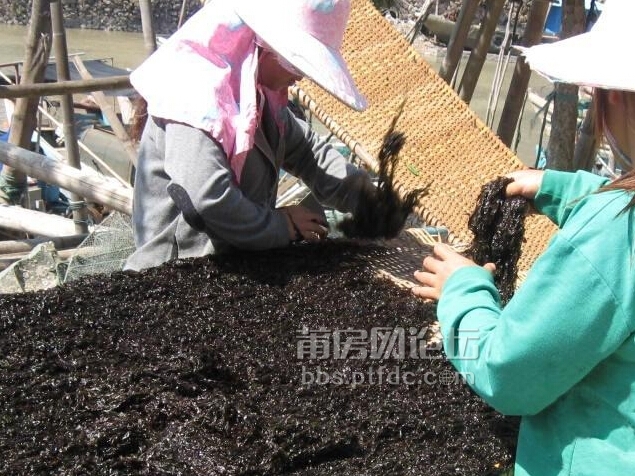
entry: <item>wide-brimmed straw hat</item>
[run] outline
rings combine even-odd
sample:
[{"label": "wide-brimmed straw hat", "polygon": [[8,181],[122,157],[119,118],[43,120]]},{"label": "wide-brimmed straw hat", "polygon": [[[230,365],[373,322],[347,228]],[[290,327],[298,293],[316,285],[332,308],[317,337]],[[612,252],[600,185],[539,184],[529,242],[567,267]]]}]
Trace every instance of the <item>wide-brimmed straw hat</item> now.
[{"label": "wide-brimmed straw hat", "polygon": [[633,61],[633,48],[635,44],[635,0],[607,0],[599,18],[590,31],[555,43],[539,45],[528,48],[521,48],[531,69],[535,70],[553,81],[600,88],[635,91],[635,61]]},{"label": "wide-brimmed straw hat", "polygon": [[357,88],[340,51],[350,11],[350,0],[234,0],[234,8],[239,17],[267,44],[302,73],[349,106],[356,110],[366,109],[366,100]]}]

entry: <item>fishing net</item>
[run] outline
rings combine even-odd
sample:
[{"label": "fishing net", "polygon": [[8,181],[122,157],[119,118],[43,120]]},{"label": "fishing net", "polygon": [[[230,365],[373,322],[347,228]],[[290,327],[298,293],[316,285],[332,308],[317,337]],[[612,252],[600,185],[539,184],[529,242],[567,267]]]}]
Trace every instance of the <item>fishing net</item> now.
[{"label": "fishing net", "polygon": [[126,260],[135,249],[131,218],[124,214],[113,212],[101,222],[87,238],[82,243],[68,262],[66,269],[61,272],[61,283],[69,282],[84,276],[99,274],[107,274],[122,270]]},{"label": "fishing net", "polygon": [[58,264],[58,259],[55,247],[52,242],[46,242],[38,245],[26,256],[15,262],[0,273],[0,294],[6,294],[28,292],[36,291],[53,287],[58,284],[58,279],[56,271]]}]

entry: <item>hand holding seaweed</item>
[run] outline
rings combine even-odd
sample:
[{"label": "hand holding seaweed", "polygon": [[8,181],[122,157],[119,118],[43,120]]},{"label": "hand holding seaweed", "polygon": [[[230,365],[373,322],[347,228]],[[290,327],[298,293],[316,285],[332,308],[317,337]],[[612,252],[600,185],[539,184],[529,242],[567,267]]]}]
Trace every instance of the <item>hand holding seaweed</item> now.
[{"label": "hand holding seaweed", "polygon": [[524,219],[529,209],[529,201],[524,197],[520,196],[506,197],[506,186],[514,180],[509,177],[499,177],[483,186],[474,211],[468,220],[468,228],[475,234],[470,247],[465,254],[470,257],[478,264],[494,263],[496,267],[494,274],[495,282],[500,292],[502,304],[505,305],[511,298],[514,292],[518,271],[517,264],[520,256],[524,233]]},{"label": "hand holding seaweed", "polygon": [[390,127],[383,140],[378,157],[379,167],[378,173],[379,179],[376,187],[370,183],[360,190],[359,197],[356,209],[351,217],[341,222],[339,228],[348,238],[395,238],[402,229],[406,219],[413,209],[419,198],[426,193],[427,187],[411,190],[402,198],[395,190],[395,171],[399,158],[399,154],[406,140],[403,133],[395,131],[395,126],[399,113],[393,120]]},{"label": "hand holding seaweed", "polygon": [[[415,271],[414,275],[416,280],[421,284],[412,288],[413,294],[421,298],[426,299],[439,300],[445,283],[451,275],[461,268],[468,267],[473,267],[476,265],[474,261],[455,251],[450,245],[439,243],[433,247],[433,253],[425,257],[423,261],[423,269]],[[494,267],[492,263],[488,263],[483,266],[487,271],[494,273]]]}]

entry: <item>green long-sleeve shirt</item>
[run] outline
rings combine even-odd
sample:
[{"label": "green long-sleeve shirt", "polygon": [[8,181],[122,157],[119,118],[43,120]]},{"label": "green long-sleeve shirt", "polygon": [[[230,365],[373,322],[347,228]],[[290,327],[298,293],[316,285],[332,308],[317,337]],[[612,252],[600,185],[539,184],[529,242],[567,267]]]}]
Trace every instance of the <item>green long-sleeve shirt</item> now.
[{"label": "green long-sleeve shirt", "polygon": [[446,282],[437,308],[447,355],[460,372],[469,374],[474,390],[491,405],[503,414],[522,415],[514,476],[589,475],[635,475],[635,247],[633,242],[635,210],[620,214],[633,195],[622,191],[595,193],[607,180],[585,172],[570,173],[547,171],[535,200],[536,208],[556,223],[560,229],[507,306],[503,310],[491,274],[477,266],[458,269]]}]

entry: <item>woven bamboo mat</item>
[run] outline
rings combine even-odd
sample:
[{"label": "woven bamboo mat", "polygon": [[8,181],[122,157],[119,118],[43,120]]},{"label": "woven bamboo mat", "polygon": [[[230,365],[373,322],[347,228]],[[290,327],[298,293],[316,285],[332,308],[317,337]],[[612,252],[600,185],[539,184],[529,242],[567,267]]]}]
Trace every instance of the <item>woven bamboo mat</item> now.
[{"label": "woven bamboo mat", "polygon": [[[410,288],[416,284],[413,274],[417,270],[421,270],[423,259],[432,253],[433,244],[430,240],[430,235],[420,228],[406,228],[396,238],[389,240],[373,241],[372,244],[381,246],[381,248],[370,247],[361,254],[379,276],[389,279],[399,287]],[[360,244],[364,244],[363,240],[353,240]]]},{"label": "woven bamboo mat", "polygon": [[[366,162],[372,162],[378,151],[388,126],[404,101],[404,108],[395,128],[406,134],[406,143],[401,153],[395,182],[400,193],[430,184],[429,193],[419,201],[416,212],[427,225],[446,226],[450,231],[450,243],[468,243],[472,237],[467,227],[467,221],[474,208],[481,187],[486,183],[510,171],[525,168],[522,163],[475,114],[375,8],[369,0],[352,0],[352,11],[343,46],[343,54],[360,89],[369,100],[369,108],[361,113],[351,110],[309,80],[302,81],[294,91],[301,102],[343,142]],[[544,249],[555,228],[546,218],[533,216],[527,220],[526,240],[519,269],[527,269]]]}]

